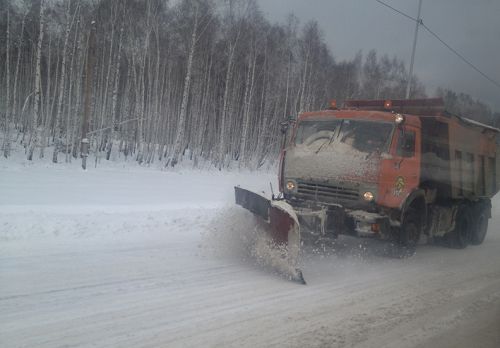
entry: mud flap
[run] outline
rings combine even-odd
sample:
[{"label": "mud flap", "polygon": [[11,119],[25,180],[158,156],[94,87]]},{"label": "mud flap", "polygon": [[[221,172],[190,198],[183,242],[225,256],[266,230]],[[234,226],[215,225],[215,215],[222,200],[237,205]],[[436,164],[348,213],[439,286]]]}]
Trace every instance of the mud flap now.
[{"label": "mud flap", "polygon": [[266,230],[271,240],[273,248],[280,251],[288,264],[287,274],[290,279],[299,283],[306,284],[301,271],[298,267],[298,263],[300,251],[300,228],[297,216],[292,207],[284,201],[272,201],[256,193],[243,189],[239,187],[235,187],[235,195],[236,203],[246,209],[259,216],[267,227]]}]

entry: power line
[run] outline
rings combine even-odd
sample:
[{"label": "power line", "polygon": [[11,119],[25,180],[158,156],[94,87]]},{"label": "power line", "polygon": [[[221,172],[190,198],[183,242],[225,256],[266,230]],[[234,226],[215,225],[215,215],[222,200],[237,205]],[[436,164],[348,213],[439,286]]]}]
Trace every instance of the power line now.
[{"label": "power line", "polygon": [[422,23],[423,28],[425,29],[438,40],[463,61],[480,74],[485,78],[495,85],[499,88],[500,88],[500,83],[494,80],[484,73],[472,63],[468,60],[462,55],[449,45],[443,40],[434,32],[424,24]]},{"label": "power line", "polygon": [[413,21],[417,22],[417,19],[408,15],[401,11],[400,11],[386,3],[383,2],[379,0],[376,0],[376,1],[384,6],[385,6],[392,10],[409,19]]},{"label": "power line", "polygon": [[496,81],[483,72],[476,66],[461,54],[447,43],[427,26],[423,23],[422,19],[418,20],[395,8],[387,4],[380,0],[375,1],[379,3],[399,14],[413,21],[418,23],[447,48],[464,62],[472,68],[482,76],[493,84],[500,89],[500,84]]}]

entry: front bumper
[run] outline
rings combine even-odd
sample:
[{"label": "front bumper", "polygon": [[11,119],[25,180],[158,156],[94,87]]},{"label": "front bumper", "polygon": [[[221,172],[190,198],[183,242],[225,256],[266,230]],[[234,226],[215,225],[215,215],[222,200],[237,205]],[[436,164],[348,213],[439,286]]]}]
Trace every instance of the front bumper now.
[{"label": "front bumper", "polygon": [[383,239],[387,239],[390,235],[390,221],[388,217],[379,214],[373,213],[369,213],[364,211],[356,210],[347,210],[346,213],[354,222],[354,231],[356,236],[361,237],[373,237]]},{"label": "front bumper", "polygon": [[360,237],[364,237],[386,239],[390,236],[391,227],[389,218],[381,214],[359,210],[347,209],[340,205],[331,205],[299,206],[295,205],[291,202],[298,217],[302,231],[319,237],[336,236],[342,234]]}]

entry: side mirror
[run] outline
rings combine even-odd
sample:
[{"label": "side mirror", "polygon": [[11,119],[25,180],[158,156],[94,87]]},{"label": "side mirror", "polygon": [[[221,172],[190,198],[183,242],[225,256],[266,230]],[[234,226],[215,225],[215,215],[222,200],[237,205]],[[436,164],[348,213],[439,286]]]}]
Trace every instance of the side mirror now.
[{"label": "side mirror", "polygon": [[280,129],[282,135],[286,134],[289,128],[290,124],[288,121],[284,121],[280,123]]},{"label": "side mirror", "polygon": [[286,134],[287,133],[289,128],[295,123],[295,120],[291,115],[287,120],[280,123],[280,130],[282,134]]}]

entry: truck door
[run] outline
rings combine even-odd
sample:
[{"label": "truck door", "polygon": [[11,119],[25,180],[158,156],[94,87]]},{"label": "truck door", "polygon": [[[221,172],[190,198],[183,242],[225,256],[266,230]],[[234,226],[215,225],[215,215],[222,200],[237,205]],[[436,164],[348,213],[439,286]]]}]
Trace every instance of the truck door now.
[{"label": "truck door", "polygon": [[378,203],[384,206],[394,208],[399,208],[404,201],[413,190],[419,186],[420,179],[421,145],[421,138],[420,129],[413,126],[402,125],[397,127],[394,134],[389,157],[382,162],[381,167]]}]

